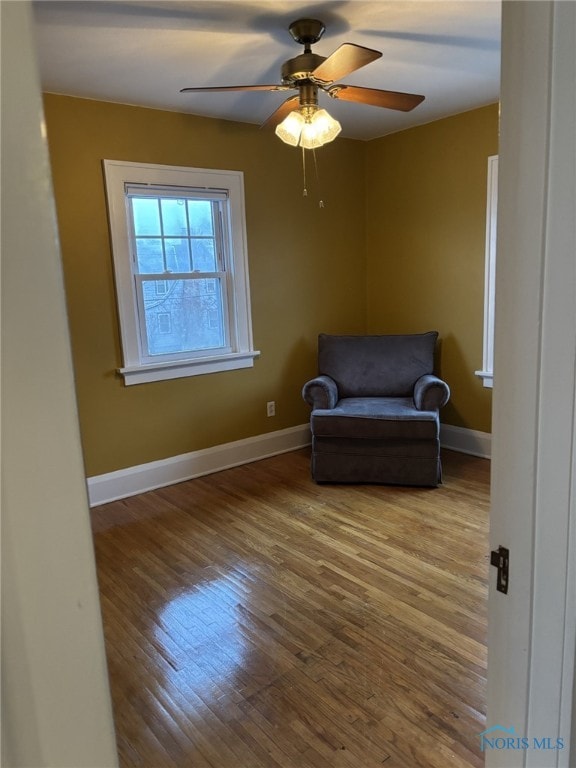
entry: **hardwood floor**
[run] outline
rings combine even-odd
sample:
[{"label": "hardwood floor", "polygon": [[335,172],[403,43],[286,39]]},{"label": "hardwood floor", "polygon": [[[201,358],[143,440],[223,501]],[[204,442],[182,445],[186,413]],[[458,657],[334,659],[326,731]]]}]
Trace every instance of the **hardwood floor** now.
[{"label": "hardwood floor", "polygon": [[444,485],[435,490],[369,486],[319,486],[310,481],[308,451],[297,451],[102,506],[93,511],[93,527],[119,753],[121,766],[196,768],[441,768],[483,766],[478,735],[485,727],[486,611],[488,565],[487,526],[489,498],[489,461],[447,451],[444,460]]}]

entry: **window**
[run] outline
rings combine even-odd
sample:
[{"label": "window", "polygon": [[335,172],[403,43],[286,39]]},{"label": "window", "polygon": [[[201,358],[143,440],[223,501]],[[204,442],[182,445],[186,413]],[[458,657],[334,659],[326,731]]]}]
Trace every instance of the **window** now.
[{"label": "window", "polygon": [[171,327],[172,329],[171,320],[171,314],[167,312],[158,313],[157,319],[158,321],[158,329],[159,333],[163,334],[167,334],[171,333]]},{"label": "window", "polygon": [[497,220],[498,165],[498,156],[490,156],[488,161],[486,236],[485,277],[484,306],[483,355],[483,365],[482,370],[476,371],[476,375],[482,378],[484,387],[493,388],[493,356],[494,332],[495,282]]},{"label": "window", "polygon": [[252,343],[242,173],[104,160],[104,166],[124,363],[120,370],[127,385],[253,366],[257,354]]},{"label": "window", "polygon": [[155,281],[155,291],[157,296],[166,295],[168,292],[168,284],[166,280]]}]

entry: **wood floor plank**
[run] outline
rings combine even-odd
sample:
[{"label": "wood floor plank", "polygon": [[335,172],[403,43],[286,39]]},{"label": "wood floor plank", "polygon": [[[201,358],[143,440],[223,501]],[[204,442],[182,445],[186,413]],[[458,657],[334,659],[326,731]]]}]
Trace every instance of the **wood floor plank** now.
[{"label": "wood floor plank", "polygon": [[485,726],[487,551],[489,492],[489,461],[446,451],[443,485],[437,489],[366,486],[315,485],[310,479],[308,450],[301,450],[108,504],[93,510],[93,530],[121,768],[392,768],[479,768],[483,763],[478,736]]}]

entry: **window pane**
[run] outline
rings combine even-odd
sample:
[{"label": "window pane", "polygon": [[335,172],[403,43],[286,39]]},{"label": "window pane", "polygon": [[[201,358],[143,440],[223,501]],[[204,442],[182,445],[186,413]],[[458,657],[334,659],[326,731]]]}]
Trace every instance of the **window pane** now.
[{"label": "window pane", "polygon": [[161,200],[162,215],[164,234],[168,236],[188,236],[188,231],[186,212],[186,204],[185,200],[181,200],[170,198]]},{"label": "window pane", "polygon": [[194,239],[191,241],[193,264],[193,269],[205,272],[212,272],[217,271],[214,240],[212,239]]},{"label": "window pane", "polygon": [[154,283],[155,288],[155,292],[157,296],[164,296],[168,291],[168,281],[164,280],[159,280]]},{"label": "window pane", "polygon": [[166,238],[165,243],[166,265],[169,272],[187,272],[191,271],[190,262],[189,245],[189,241],[186,239]]},{"label": "window pane", "polygon": [[151,238],[136,238],[136,244],[138,271],[141,273],[159,273],[165,271],[161,239]]},{"label": "window pane", "polygon": [[170,313],[164,312],[157,314],[158,328],[158,332],[163,334],[170,333],[171,329],[171,318]]},{"label": "window pane", "polygon": [[131,198],[134,223],[134,228],[136,236],[151,235],[161,235],[160,220],[157,198]]},{"label": "window pane", "polygon": [[168,281],[169,291],[164,297],[158,297],[154,288],[156,281],[144,281],[142,286],[144,298],[145,318],[149,355],[159,355],[219,348],[225,346],[225,337],[223,319],[222,294],[219,279],[186,279]]},{"label": "window pane", "polygon": [[196,201],[188,200],[188,210],[190,230],[190,235],[196,235],[213,236],[212,202],[205,200],[198,200]]}]

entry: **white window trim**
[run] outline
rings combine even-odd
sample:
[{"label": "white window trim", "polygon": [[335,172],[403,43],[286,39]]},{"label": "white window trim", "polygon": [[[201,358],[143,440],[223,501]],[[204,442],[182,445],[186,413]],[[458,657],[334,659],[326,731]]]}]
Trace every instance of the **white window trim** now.
[{"label": "white window trim", "polygon": [[[106,187],[123,357],[123,366],[118,370],[128,385],[252,367],[254,359],[261,354],[253,348],[249,287],[243,176],[243,172],[147,164],[113,160],[103,160]],[[227,235],[233,284],[233,307],[230,313],[233,348],[219,354],[213,350],[207,350],[205,355],[170,361],[143,363],[140,349],[135,287],[131,266],[129,227],[126,212],[125,187],[131,183],[229,190],[230,226]]]},{"label": "white window trim", "polygon": [[483,387],[493,388],[494,322],[495,294],[495,277],[497,234],[498,173],[498,155],[488,157],[487,196],[486,223],[485,283],[484,296],[483,356],[483,365],[481,370],[474,373],[482,379]]}]

